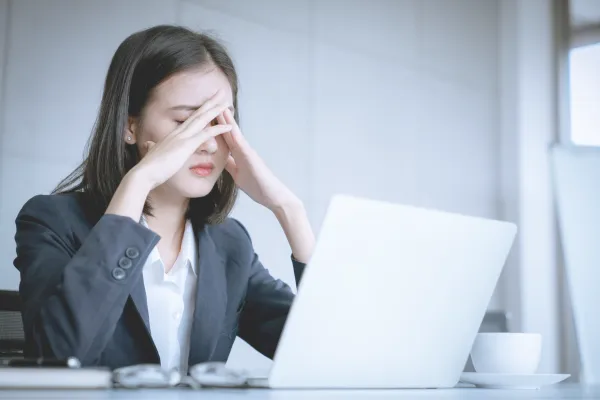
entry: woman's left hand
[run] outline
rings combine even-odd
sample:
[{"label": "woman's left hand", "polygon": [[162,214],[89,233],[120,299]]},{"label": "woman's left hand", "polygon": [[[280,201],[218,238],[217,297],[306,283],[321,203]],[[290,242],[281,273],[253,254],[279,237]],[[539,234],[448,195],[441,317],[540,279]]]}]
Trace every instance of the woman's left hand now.
[{"label": "woman's left hand", "polygon": [[226,169],[232,176],[237,186],[245,192],[251,199],[273,211],[291,205],[299,204],[299,199],[276,177],[261,158],[245,139],[230,110],[228,108],[218,119],[220,124],[229,124],[233,127],[230,133],[222,134],[231,153],[226,165]]},{"label": "woman's left hand", "polygon": [[311,257],[315,243],[315,238],[302,202],[273,174],[260,157],[251,147],[242,134],[230,110],[228,108],[218,119],[220,124],[227,124],[232,126],[231,132],[224,133],[223,136],[231,152],[226,167],[227,171],[231,174],[238,186],[253,200],[271,210],[277,218],[287,238],[295,259],[306,264]]}]

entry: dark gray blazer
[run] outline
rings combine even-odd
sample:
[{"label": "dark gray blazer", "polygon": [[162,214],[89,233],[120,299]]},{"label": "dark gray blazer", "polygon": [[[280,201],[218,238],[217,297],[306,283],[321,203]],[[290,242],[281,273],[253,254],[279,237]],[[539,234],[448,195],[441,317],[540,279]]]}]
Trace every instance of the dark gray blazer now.
[{"label": "dark gray blazer", "polygon": [[[142,271],[145,260],[160,238],[157,234],[128,217],[105,215],[95,221],[88,218],[80,193],[61,195],[43,195],[34,197],[23,206],[16,220],[17,231],[15,235],[17,254],[14,264],[21,274],[20,293],[23,303],[23,320],[26,339],[26,356],[41,356],[63,358],[75,355],[84,365],[100,365],[112,368],[141,363],[160,363],[159,356],[150,334],[148,313]],[[199,266],[196,303],[191,338],[189,365],[207,361],[226,361],[237,335],[267,357],[273,356],[294,296],[287,284],[273,278],[262,265],[254,251],[249,235],[243,226],[233,218],[218,225],[208,225],[197,231]],[[305,265],[292,260],[298,282]]]}]

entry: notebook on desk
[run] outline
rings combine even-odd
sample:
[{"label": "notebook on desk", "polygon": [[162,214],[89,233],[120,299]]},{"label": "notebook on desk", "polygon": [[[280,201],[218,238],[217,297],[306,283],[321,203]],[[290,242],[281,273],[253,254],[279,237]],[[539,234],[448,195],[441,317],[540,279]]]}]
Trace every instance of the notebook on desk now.
[{"label": "notebook on desk", "polygon": [[112,374],[110,370],[106,368],[55,368],[51,367],[47,368],[43,367],[0,367],[0,390],[7,389],[106,389],[112,387]]}]

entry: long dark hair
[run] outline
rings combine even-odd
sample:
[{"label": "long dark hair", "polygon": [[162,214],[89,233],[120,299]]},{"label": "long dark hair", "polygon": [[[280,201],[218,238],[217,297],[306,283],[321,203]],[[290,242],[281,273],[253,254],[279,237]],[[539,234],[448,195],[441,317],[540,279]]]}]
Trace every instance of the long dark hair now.
[{"label": "long dark hair", "polygon": [[[237,103],[238,81],[234,65],[225,48],[215,39],[207,35],[195,32],[183,27],[168,25],[159,25],[130,35],[120,44],[111,61],[106,78],[99,113],[86,148],[86,157],[80,165],[57,185],[53,194],[79,192],[83,194],[87,209],[93,217],[99,218],[105,211],[123,177],[141,159],[136,147],[126,144],[123,137],[128,118],[140,116],[155,87],[175,73],[208,65],[214,65],[225,74],[232,88],[236,122],[240,120]],[[212,190],[206,197],[191,199],[188,214],[196,226],[222,222],[232,209],[237,195],[237,188],[230,174],[224,171]],[[147,200],[144,209],[144,214],[151,214],[151,206]]]}]

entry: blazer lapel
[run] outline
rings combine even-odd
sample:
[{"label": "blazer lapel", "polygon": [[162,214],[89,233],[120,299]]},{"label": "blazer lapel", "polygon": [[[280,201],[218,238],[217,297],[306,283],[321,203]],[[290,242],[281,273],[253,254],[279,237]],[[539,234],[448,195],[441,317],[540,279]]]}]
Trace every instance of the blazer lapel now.
[{"label": "blazer lapel", "polygon": [[160,356],[157,349],[156,345],[152,339],[149,320],[149,314],[147,302],[146,292],[144,282],[143,275],[140,275],[139,279],[133,287],[130,293],[130,297],[137,311],[143,322],[144,330],[147,334],[153,349],[155,360],[156,363],[160,364]]},{"label": "blazer lapel", "polygon": [[225,261],[218,252],[215,244],[208,231],[208,227],[206,225],[198,234],[198,273],[197,294],[191,333],[189,361],[189,366],[210,360],[216,346],[224,319],[227,302],[227,297],[225,267]]},{"label": "blazer lapel", "polygon": [[141,273],[138,280],[132,288],[130,296],[145,326],[148,335],[151,335],[150,329],[148,308],[146,295],[143,276]]},{"label": "blazer lapel", "polygon": [[[137,282],[134,285],[130,293],[130,296],[139,314],[142,319],[146,329],[147,333],[151,336],[148,307],[143,275],[143,270]],[[154,256],[154,249],[152,249],[145,262],[151,262],[156,261],[151,258]],[[145,227],[148,227],[143,214],[140,218],[139,223]]]}]

